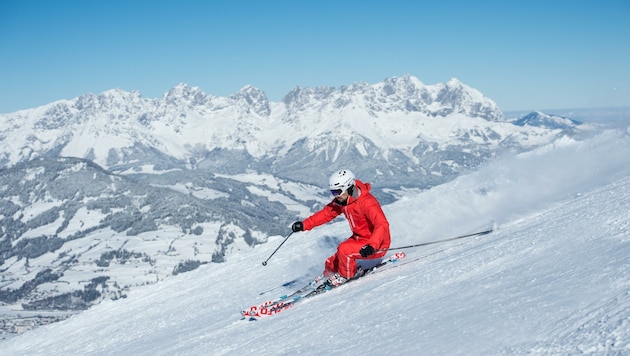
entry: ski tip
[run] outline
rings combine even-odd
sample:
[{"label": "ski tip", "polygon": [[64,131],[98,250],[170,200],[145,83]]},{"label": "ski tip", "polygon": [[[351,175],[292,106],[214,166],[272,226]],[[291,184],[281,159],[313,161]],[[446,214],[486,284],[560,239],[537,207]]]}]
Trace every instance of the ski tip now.
[{"label": "ski tip", "polygon": [[255,321],[258,320],[257,315],[253,314],[248,313],[250,312],[245,311],[241,311],[241,316],[242,316],[241,320]]}]

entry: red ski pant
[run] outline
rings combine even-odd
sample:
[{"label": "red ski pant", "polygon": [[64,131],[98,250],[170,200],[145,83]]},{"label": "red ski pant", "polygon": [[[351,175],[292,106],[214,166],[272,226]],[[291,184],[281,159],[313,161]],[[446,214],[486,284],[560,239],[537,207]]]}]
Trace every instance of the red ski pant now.
[{"label": "red ski pant", "polygon": [[[357,270],[357,266],[356,259],[364,259],[359,252],[361,248],[367,244],[367,240],[358,240],[352,237],[351,237],[338,245],[336,253],[328,258],[325,263],[325,268],[324,275],[328,276],[338,272],[343,278],[350,278],[354,276]],[[387,251],[378,251],[365,259],[375,259],[383,257]],[[377,249],[380,247],[373,246]]]}]

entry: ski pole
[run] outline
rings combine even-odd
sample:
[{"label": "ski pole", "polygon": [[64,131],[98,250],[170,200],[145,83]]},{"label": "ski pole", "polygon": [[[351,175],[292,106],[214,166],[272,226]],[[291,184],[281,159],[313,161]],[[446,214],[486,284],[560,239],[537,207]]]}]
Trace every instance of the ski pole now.
[{"label": "ski pole", "polygon": [[288,239],[292,234],[293,232],[292,230],[285,238],[282,242],[273,252],[266,260],[262,262],[262,265],[265,266],[267,265],[267,262],[280,248]]},{"label": "ski pole", "polygon": [[383,250],[378,250],[380,251],[393,250],[405,249],[423,246],[434,244],[442,243],[445,242],[464,238],[469,237],[483,235],[491,233],[494,229],[488,229],[490,230],[486,230],[474,233],[459,236],[440,240],[428,242],[417,244],[407,246],[395,247]]}]

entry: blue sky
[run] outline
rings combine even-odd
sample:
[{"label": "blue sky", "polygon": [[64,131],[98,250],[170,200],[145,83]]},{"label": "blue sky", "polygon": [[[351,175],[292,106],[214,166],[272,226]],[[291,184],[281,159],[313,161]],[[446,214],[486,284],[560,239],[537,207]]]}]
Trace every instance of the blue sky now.
[{"label": "blue sky", "polygon": [[495,101],[505,111],[630,106],[630,1],[430,1],[290,1],[130,1],[53,1],[1,0],[0,5],[0,114],[35,107],[57,100],[118,88],[140,91],[144,97],[157,98],[180,82],[199,87],[208,94],[227,97],[249,83],[263,90],[271,101],[278,101],[294,87],[339,86],[359,82],[376,83],[386,78],[413,75],[426,84],[435,84],[457,78]]}]

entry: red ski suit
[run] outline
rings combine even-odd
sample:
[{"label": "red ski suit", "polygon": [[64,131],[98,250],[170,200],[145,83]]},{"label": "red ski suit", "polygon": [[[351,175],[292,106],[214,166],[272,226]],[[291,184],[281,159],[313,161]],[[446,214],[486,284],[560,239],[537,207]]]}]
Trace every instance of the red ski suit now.
[{"label": "red ski suit", "polygon": [[348,220],[353,235],[338,245],[337,252],[326,260],[326,274],[338,273],[345,278],[351,278],[356,272],[357,268],[356,259],[361,257],[359,251],[365,244],[370,244],[377,252],[366,258],[371,259],[383,257],[390,245],[391,240],[388,220],[386,218],[378,201],[370,192],[371,185],[355,179],[355,193],[349,197],[345,205],[341,205],[334,200],[323,208],[303,221],[304,230],[308,230],[331,221],[338,216],[343,213]]}]

